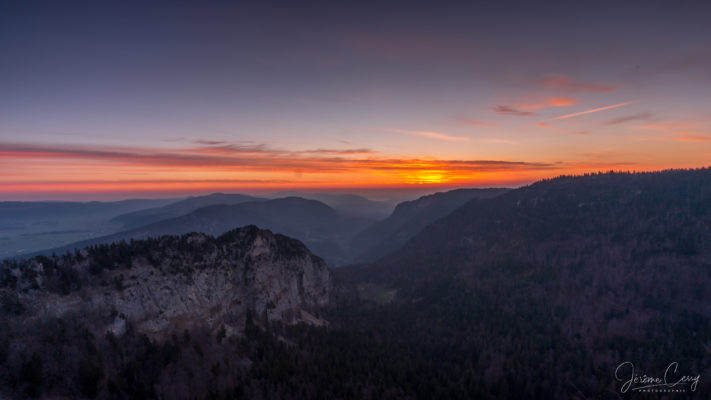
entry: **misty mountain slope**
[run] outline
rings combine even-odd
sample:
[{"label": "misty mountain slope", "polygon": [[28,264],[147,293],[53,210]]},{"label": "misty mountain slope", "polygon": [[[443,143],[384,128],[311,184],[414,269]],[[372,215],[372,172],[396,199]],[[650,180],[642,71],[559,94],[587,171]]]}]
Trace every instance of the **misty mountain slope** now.
[{"label": "misty mountain slope", "polygon": [[24,202],[0,202],[0,258],[24,254],[89,238],[108,234],[121,230],[120,226],[109,221],[120,214],[164,205],[176,201],[172,199],[132,199],[112,202],[82,202],[54,201]]},{"label": "misty mountain slope", "polygon": [[427,226],[438,219],[447,215],[470,200],[476,198],[485,198],[496,197],[509,189],[490,188],[492,189],[459,189],[446,192],[441,192],[398,204],[393,212],[389,217],[370,226],[356,236],[352,242],[352,252],[357,255],[356,261],[371,261],[383,256],[397,249]]},{"label": "misty mountain slope", "polygon": [[259,201],[263,199],[251,196],[239,194],[214,193],[209,195],[192,197],[159,207],[145,209],[120,215],[112,219],[112,222],[117,223],[122,225],[124,230],[146,225],[163,220],[178,217],[184,215],[201,208],[213,205],[232,205],[246,202]]},{"label": "misty mountain slope", "polygon": [[392,212],[393,204],[387,201],[374,201],[358,195],[352,194],[311,193],[307,192],[286,191],[275,194],[274,197],[298,197],[315,200],[319,201],[333,208],[343,215],[352,217],[376,220],[379,220],[388,216]]},{"label": "misty mountain slope", "polygon": [[[570,398],[572,393],[594,398],[610,398],[619,394],[620,383],[611,378],[617,365],[628,360],[646,371],[662,372],[671,362],[678,360],[685,374],[703,374],[711,368],[711,274],[711,169],[631,174],[599,174],[542,181],[489,200],[473,200],[425,229],[398,251],[370,265],[339,270],[340,276],[359,285],[362,295],[371,296],[372,288],[397,292],[392,303],[377,316],[381,331],[407,329],[407,333],[393,339],[393,350],[418,338],[419,343],[433,340],[431,331],[447,331],[459,350],[475,354],[474,371],[486,393],[501,392],[510,378],[520,384],[505,389],[517,397],[536,390],[550,398]],[[444,366],[463,368],[465,360],[445,362]],[[373,315],[353,325],[368,324]],[[691,396],[704,396],[698,391]]]},{"label": "misty mountain slope", "polygon": [[334,210],[321,202],[293,197],[280,199],[242,203],[230,206],[220,205],[205,207],[184,215],[93,240],[74,244],[61,249],[50,250],[44,253],[61,252],[99,243],[107,243],[123,240],[148,238],[168,234],[182,234],[192,232],[200,232],[214,235],[218,235],[240,226],[253,225],[292,237],[302,241],[316,254],[323,257],[333,264],[339,264],[344,260],[345,254],[343,247],[348,239],[356,232],[362,229],[371,221],[342,216]]},{"label": "misty mountain slope", "polygon": [[0,217],[3,221],[12,220],[18,220],[45,217],[70,216],[107,216],[130,212],[147,208],[160,206],[176,201],[173,199],[131,199],[111,202],[101,202],[97,201],[87,202],[57,201],[17,202],[0,202]]},{"label": "misty mountain slope", "polygon": [[[331,303],[334,287],[330,271],[323,260],[315,256],[297,240],[250,226],[228,232],[217,238],[197,233],[94,247],[58,257],[41,257],[0,265],[0,398],[35,397],[43,392],[53,398],[110,398],[183,397],[221,388],[214,380],[215,368],[221,368],[222,374],[237,379],[244,375],[251,362],[244,346],[237,350],[236,343],[258,325],[302,323],[320,325],[327,323],[317,312]],[[188,371],[190,386],[182,388],[187,376],[175,371]]]}]

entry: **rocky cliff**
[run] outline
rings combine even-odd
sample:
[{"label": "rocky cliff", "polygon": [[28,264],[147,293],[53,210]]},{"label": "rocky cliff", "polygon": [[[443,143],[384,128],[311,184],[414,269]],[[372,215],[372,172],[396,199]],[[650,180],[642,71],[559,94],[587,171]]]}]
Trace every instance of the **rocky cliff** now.
[{"label": "rocky cliff", "polygon": [[95,332],[109,331],[120,336],[130,323],[139,332],[155,337],[199,324],[215,328],[224,326],[228,333],[242,330],[249,312],[258,321],[278,321],[288,324],[303,322],[320,325],[326,322],[315,315],[314,310],[328,304],[332,289],[331,273],[323,260],[311,254],[300,241],[249,226],[226,233],[217,238],[198,233],[93,247],[65,256],[41,257],[15,264],[6,263],[2,268],[1,292],[4,314],[15,315],[15,323],[27,326],[36,321],[68,316],[83,316]]}]

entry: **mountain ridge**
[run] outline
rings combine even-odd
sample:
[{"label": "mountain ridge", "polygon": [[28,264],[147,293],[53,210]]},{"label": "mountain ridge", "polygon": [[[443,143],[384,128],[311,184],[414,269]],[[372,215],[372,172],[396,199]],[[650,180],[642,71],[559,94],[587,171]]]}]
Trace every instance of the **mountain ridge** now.
[{"label": "mountain ridge", "polygon": [[319,201],[295,197],[239,203],[232,205],[214,205],[203,207],[181,216],[168,219],[114,234],[68,245],[61,248],[44,250],[40,254],[46,255],[55,252],[62,252],[91,245],[122,240],[139,239],[169,234],[182,234],[190,232],[201,232],[213,235],[218,235],[240,226],[254,225],[296,238],[305,243],[312,250],[332,263],[337,264],[345,257],[343,248],[351,235],[369,223],[369,221],[340,215],[337,211]]},{"label": "mountain ridge", "polygon": [[193,196],[159,207],[144,209],[120,215],[112,218],[111,222],[118,223],[123,225],[124,230],[146,225],[164,220],[181,216],[201,208],[212,205],[232,205],[252,201],[260,201],[265,199],[242,194],[212,193],[204,196]]}]

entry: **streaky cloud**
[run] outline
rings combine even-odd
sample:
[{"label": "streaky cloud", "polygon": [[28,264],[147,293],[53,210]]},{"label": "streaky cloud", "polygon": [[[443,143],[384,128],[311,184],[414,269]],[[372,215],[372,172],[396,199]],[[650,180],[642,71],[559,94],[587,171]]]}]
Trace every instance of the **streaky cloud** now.
[{"label": "streaky cloud", "polygon": [[475,119],[465,116],[455,116],[454,119],[458,124],[466,126],[475,127],[488,127],[495,126],[495,123]]},{"label": "streaky cloud", "polygon": [[545,121],[552,121],[566,119],[588,114],[617,108],[626,106],[637,103],[639,101],[630,101],[597,108],[592,109],[574,113],[568,114],[563,115],[548,119]]},{"label": "streaky cloud", "polygon": [[388,128],[384,131],[400,133],[416,136],[419,136],[428,138],[441,140],[455,142],[465,142],[471,140],[467,137],[453,136],[438,132],[427,131],[409,130]]},{"label": "streaky cloud", "polygon": [[535,113],[528,111],[521,110],[510,106],[502,105],[497,106],[493,107],[494,112],[501,115],[524,116],[534,116]]},{"label": "streaky cloud", "polygon": [[484,138],[479,141],[486,143],[506,144],[513,145],[518,145],[521,143],[513,140],[502,139],[496,138]]},{"label": "streaky cloud", "polygon": [[546,105],[552,107],[562,107],[573,106],[578,104],[578,100],[574,98],[566,96],[556,96],[546,100]]},{"label": "streaky cloud", "polygon": [[711,134],[705,134],[691,131],[693,132],[676,132],[674,138],[676,141],[685,142],[711,142]]},{"label": "streaky cloud", "polygon": [[343,149],[333,149],[319,148],[317,149],[300,151],[296,153],[307,154],[328,154],[339,155],[362,154],[376,154],[379,153],[371,149],[365,148]]},{"label": "streaky cloud", "polygon": [[[463,171],[491,171],[516,169],[535,170],[554,168],[555,164],[547,163],[504,160],[467,160],[433,159],[414,157],[374,157],[363,149],[355,149],[359,152],[331,154],[329,149],[319,149],[321,154],[266,152],[259,154],[218,154],[207,152],[201,152],[197,149],[146,149],[113,148],[108,146],[91,148],[80,146],[57,146],[0,142],[0,160],[19,160],[25,162],[37,161],[43,165],[48,161],[83,160],[93,162],[105,168],[112,165],[125,165],[138,166],[146,169],[167,167],[191,170],[210,168],[228,171],[232,170],[247,171],[292,171],[296,169],[310,173],[335,173],[345,171],[378,171],[399,170],[444,169]],[[370,157],[347,157],[338,155],[365,155]]]},{"label": "streaky cloud", "polygon": [[610,120],[602,123],[602,125],[616,125],[634,121],[647,120],[651,118],[651,113],[638,113],[640,114],[635,114],[622,117]]}]

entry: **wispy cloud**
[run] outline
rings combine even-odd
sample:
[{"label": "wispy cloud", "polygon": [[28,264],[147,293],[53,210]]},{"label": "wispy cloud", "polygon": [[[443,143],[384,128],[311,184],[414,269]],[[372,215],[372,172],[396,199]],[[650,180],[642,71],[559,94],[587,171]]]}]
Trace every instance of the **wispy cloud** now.
[{"label": "wispy cloud", "polygon": [[711,142],[711,134],[706,134],[699,132],[687,131],[674,132],[674,138],[676,141],[687,142]]},{"label": "wispy cloud", "polygon": [[546,100],[546,105],[553,107],[560,107],[573,106],[578,104],[578,100],[574,98],[565,96],[556,96],[558,97],[553,97]]},{"label": "wispy cloud", "polygon": [[501,106],[496,107],[495,111],[501,114],[524,115],[532,115],[530,114],[520,114],[529,111],[539,110],[551,107],[566,107],[579,104],[576,98],[565,96],[554,96],[556,97],[540,98],[524,102]]},{"label": "wispy cloud", "polygon": [[545,121],[552,121],[565,119],[593,113],[608,110],[626,106],[637,103],[637,101],[630,101],[611,105],[592,109],[574,113],[562,115],[549,119]]},{"label": "wispy cloud", "polygon": [[371,149],[365,148],[348,148],[342,149],[322,148],[294,151],[275,149],[263,144],[242,144],[223,141],[199,140],[192,143],[202,144],[206,146],[195,147],[191,149],[194,152],[204,154],[265,154],[278,155],[301,154],[341,155],[362,154],[376,154],[377,152]]},{"label": "wispy cloud", "polygon": [[495,138],[484,138],[479,141],[486,143],[506,144],[511,145],[518,145],[521,143],[520,142],[512,140]]},{"label": "wispy cloud", "polygon": [[465,142],[471,140],[467,137],[457,136],[453,136],[446,134],[438,132],[427,131],[409,130],[389,128],[388,129],[384,129],[385,131],[405,134],[447,141],[456,142]]},{"label": "wispy cloud", "polygon": [[229,144],[229,142],[219,140],[215,140],[197,139],[199,140],[195,140],[192,142],[196,144],[212,146]]},{"label": "wispy cloud", "polygon": [[536,113],[515,108],[510,106],[502,105],[497,106],[493,107],[493,111],[500,115],[523,116],[534,116]]},{"label": "wispy cloud", "polygon": [[251,154],[274,153],[284,153],[284,151],[276,150],[268,148],[265,144],[244,144],[214,141],[209,144],[202,143],[204,146],[193,147],[193,151],[201,153],[218,154]]},{"label": "wispy cloud", "polygon": [[606,121],[601,124],[603,125],[616,125],[634,121],[647,120],[651,118],[651,113],[638,113],[640,114],[635,114],[622,117]]},{"label": "wispy cloud", "polygon": [[614,85],[594,83],[579,81],[565,75],[551,74],[541,78],[540,82],[543,87],[550,89],[554,89],[561,90],[573,93],[608,93],[616,91],[619,87]]},{"label": "wispy cloud", "polygon": [[659,134],[635,136],[635,139],[642,141],[664,141],[687,142],[711,142],[711,129],[705,120],[665,121],[656,121],[633,127],[645,131],[650,131],[659,132]]},{"label": "wispy cloud", "polygon": [[[311,151],[284,153],[277,151],[265,150],[260,154],[234,154],[226,156],[192,148],[178,149],[138,149],[101,146],[91,148],[83,146],[58,146],[0,142],[0,160],[47,161],[81,160],[94,161],[103,166],[112,164],[133,165],[142,167],[149,171],[153,167],[185,168],[189,169],[210,167],[215,168],[237,169],[241,171],[291,171],[296,168],[306,172],[335,172],[354,169],[377,170],[401,170],[444,169],[460,171],[490,171],[520,169],[551,169],[555,164],[548,163],[502,160],[446,160],[409,157],[398,158],[386,157],[336,157],[328,156],[331,150],[319,148],[320,155],[308,155]],[[341,155],[359,155],[354,152],[346,152]],[[510,142],[500,139],[488,139],[504,143]],[[360,149],[361,155],[368,149]]]},{"label": "wispy cloud", "polygon": [[[414,184],[501,184],[505,182],[528,182],[546,176],[554,176],[563,172],[597,170],[598,166],[565,161],[552,161],[548,162],[505,159],[442,159],[412,156],[389,156],[364,148],[340,149],[319,148],[302,151],[286,151],[259,144],[227,147],[223,144],[216,146],[169,148],[136,148],[105,146],[63,145],[0,142],[0,194],[43,193],[51,197],[54,193],[163,192],[226,190],[244,190],[250,188],[321,187],[391,187]],[[482,138],[481,142],[514,145],[519,142],[498,138]],[[215,147],[224,150],[215,152]]]},{"label": "wispy cloud", "polygon": [[466,126],[475,127],[489,127],[497,125],[491,122],[479,120],[471,118],[464,116],[455,116],[454,119],[458,124]]},{"label": "wispy cloud", "polygon": [[329,149],[319,148],[317,149],[300,151],[296,153],[309,154],[315,154],[338,155],[366,154],[377,154],[377,152],[373,150],[366,148],[344,149]]},{"label": "wispy cloud", "polygon": [[642,125],[636,126],[637,129],[656,131],[662,131],[669,132],[693,129],[699,124],[685,121],[656,121],[658,122],[653,122]]}]

